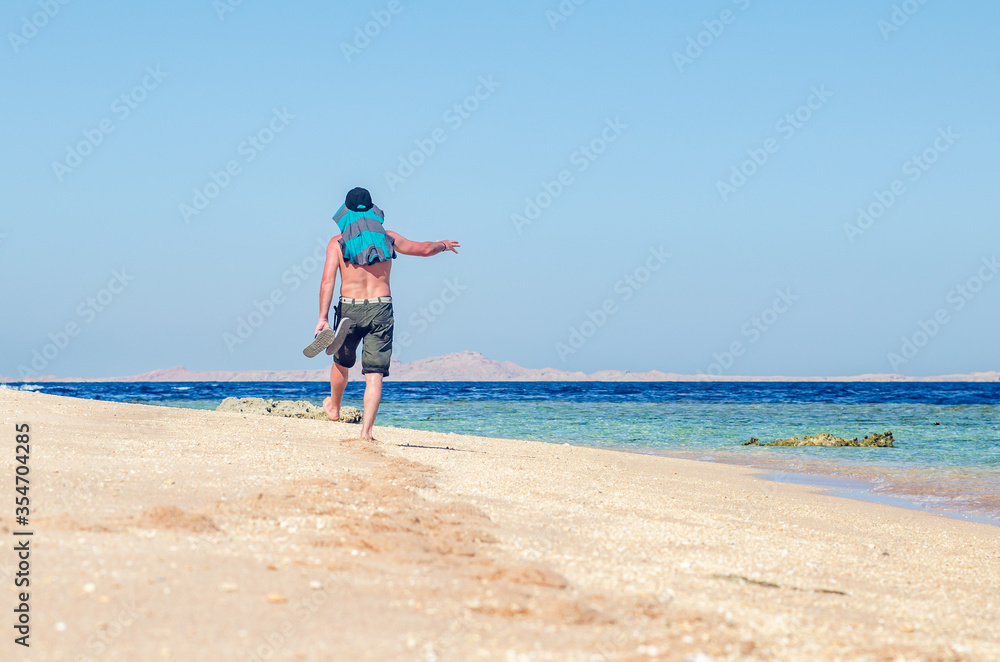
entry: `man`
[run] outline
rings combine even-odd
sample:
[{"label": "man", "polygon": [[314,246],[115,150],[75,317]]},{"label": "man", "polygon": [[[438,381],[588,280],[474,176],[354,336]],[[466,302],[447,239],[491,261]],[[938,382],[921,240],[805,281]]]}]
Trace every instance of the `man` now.
[{"label": "man", "polygon": [[[362,369],[366,382],[361,439],[373,441],[373,427],[381,399],[383,378],[389,375],[394,323],[389,279],[392,263],[397,254],[428,257],[447,251],[456,252],[460,245],[457,241],[414,242],[382,227],[384,213],[373,204],[369,191],[357,187],[348,193],[345,203],[334,218],[341,232],[329,242],[321,286],[319,320],[315,332],[318,337],[333,339],[326,352],[335,356],[331,371],[331,396],[324,400],[324,409],[331,420],[338,421],[342,397],[348,381],[348,369],[355,365],[358,344],[363,342]],[[338,334],[330,333],[329,314],[338,271],[341,278],[340,301],[337,308]]]}]

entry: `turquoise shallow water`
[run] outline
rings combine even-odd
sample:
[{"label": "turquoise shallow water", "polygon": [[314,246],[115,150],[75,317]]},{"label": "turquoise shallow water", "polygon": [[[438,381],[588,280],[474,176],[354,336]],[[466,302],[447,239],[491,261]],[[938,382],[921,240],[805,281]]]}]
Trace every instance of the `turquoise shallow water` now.
[{"label": "turquoise shallow water", "polygon": [[[419,429],[623,448],[634,450],[733,451],[791,457],[821,457],[828,460],[930,467],[959,466],[1000,469],[1000,405],[979,405],[766,403],[649,402],[643,403],[575,402],[524,402],[467,401],[461,402],[388,402],[380,412],[380,423]],[[897,441],[895,449],[845,448],[743,448],[741,443],[753,436],[763,441],[826,432],[848,438],[891,429]]]},{"label": "turquoise shallow water", "polygon": [[[798,473],[863,481],[871,494],[905,498],[910,505],[986,517],[1000,522],[1000,384],[891,384],[599,383],[387,383],[378,424],[444,432],[566,443],[753,466],[765,473]],[[322,401],[329,387],[320,383],[222,383],[162,384],[43,384],[28,388],[78,397],[213,409],[227,396]],[[741,446],[752,436],[764,441],[823,432],[852,438],[889,430],[894,433],[896,448],[770,448]],[[361,407],[362,384],[351,383],[344,404]]]}]

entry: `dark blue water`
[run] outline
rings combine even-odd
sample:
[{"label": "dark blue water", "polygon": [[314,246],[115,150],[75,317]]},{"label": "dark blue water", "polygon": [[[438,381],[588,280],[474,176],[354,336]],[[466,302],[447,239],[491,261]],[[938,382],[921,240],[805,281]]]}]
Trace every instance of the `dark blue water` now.
[{"label": "dark blue water", "polygon": [[[829,475],[866,481],[874,491],[904,495],[924,506],[979,514],[1000,519],[1000,383],[767,383],[471,382],[386,382],[378,423],[384,425],[456,433],[576,444],[750,465],[771,471]],[[46,383],[22,387],[55,395],[213,410],[226,396],[321,401],[328,393],[328,384],[317,382],[256,382],[252,383]],[[896,448],[767,448],[742,446],[752,435],[763,441],[825,432],[849,438],[889,430],[895,433]],[[361,407],[363,383],[351,382],[345,394],[345,404]]]},{"label": "dark blue water", "polygon": [[[646,383],[628,382],[385,382],[385,401],[464,401],[469,400],[602,402],[621,403],[654,402],[791,403],[875,404],[881,403],[947,405],[1000,405],[1000,383],[955,383],[783,382],[779,383],[657,382]],[[321,399],[329,393],[325,382],[260,382],[108,383],[88,382],[84,383],[46,383],[30,386],[32,390],[73,397],[153,404],[178,400],[219,401],[226,397],[261,397],[287,399]],[[360,400],[363,385],[359,381],[348,384],[347,396]]]}]

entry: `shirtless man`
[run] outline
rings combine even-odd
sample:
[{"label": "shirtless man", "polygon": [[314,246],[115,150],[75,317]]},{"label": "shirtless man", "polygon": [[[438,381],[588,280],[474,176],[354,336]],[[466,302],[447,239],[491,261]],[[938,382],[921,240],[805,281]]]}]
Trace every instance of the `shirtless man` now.
[{"label": "shirtless man", "polygon": [[331,396],[324,400],[324,409],[331,420],[338,421],[342,397],[348,381],[348,369],[356,364],[358,344],[363,341],[362,370],[366,381],[361,439],[373,441],[373,427],[381,399],[383,380],[389,373],[394,325],[390,287],[392,260],[397,254],[426,257],[449,251],[457,253],[460,245],[457,241],[417,242],[408,240],[395,232],[382,230],[384,214],[372,203],[369,191],[356,187],[348,195],[344,205],[335,217],[342,232],[329,242],[321,285],[319,319],[315,334],[330,328],[329,317],[337,274],[341,277],[340,300],[337,319],[350,319],[346,337],[338,349],[336,341],[326,352],[335,356],[331,371]]}]

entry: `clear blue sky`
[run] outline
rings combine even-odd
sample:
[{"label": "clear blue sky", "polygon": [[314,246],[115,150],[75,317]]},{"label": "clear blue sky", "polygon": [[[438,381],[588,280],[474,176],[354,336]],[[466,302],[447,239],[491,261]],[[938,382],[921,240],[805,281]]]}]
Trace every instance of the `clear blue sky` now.
[{"label": "clear blue sky", "polygon": [[[316,323],[319,270],[309,272],[313,249],[336,233],[332,218],[349,187],[368,186],[391,228],[415,240],[459,239],[461,254],[399,259],[393,272],[398,359],[409,360],[469,349],[531,367],[764,375],[931,374],[1000,369],[1000,280],[986,263],[1000,252],[997,173],[1000,6],[990,1],[909,3],[913,15],[893,14],[893,1],[586,2],[558,21],[559,2],[450,3],[398,1],[269,3],[247,0],[225,12],[210,0],[149,3],[9,0],[2,9],[0,137],[0,309],[0,374],[10,376],[46,352],[44,374],[112,377],[179,365],[195,370],[320,368],[300,354]],[[225,341],[275,289],[281,302],[238,344]],[[527,221],[526,197],[548,205],[530,225]],[[420,141],[432,153],[399,172]],[[886,211],[857,229],[859,207]]]}]

